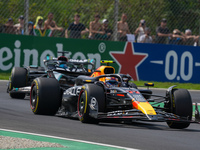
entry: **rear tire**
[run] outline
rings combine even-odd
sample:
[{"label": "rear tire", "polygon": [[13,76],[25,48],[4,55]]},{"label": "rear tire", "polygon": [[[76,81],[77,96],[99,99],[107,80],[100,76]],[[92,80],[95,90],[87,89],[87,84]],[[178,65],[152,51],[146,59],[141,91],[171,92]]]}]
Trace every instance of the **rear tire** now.
[{"label": "rear tire", "polygon": [[[11,80],[9,84],[9,91],[10,91],[14,88],[16,88],[25,87],[27,82],[27,70],[25,68],[19,67],[14,67],[12,70],[11,75],[11,79],[9,80]],[[25,98],[25,93],[10,93],[10,97],[12,98],[23,99]]]},{"label": "rear tire", "polygon": [[32,110],[34,114],[49,115],[55,115],[59,108],[61,104],[61,93],[59,83],[55,78],[36,78],[32,83],[30,95],[30,105]]},{"label": "rear tire", "polygon": [[[193,119],[192,118],[192,102],[190,94],[188,91],[189,90],[183,89],[174,89],[172,93],[173,93],[172,96],[173,99],[171,104],[172,106],[172,113],[173,113],[182,117],[188,117],[189,120]],[[182,123],[170,121],[171,122],[167,122],[168,126],[171,128],[181,129],[186,128],[190,125],[190,122]]]},{"label": "rear tire", "polygon": [[85,86],[81,89],[78,100],[78,107],[77,105],[79,120],[83,123],[95,123],[95,124],[99,122],[98,120],[94,118],[89,115],[90,111],[90,107],[89,104],[91,104],[91,99],[95,98],[97,103],[98,103],[98,112],[104,112],[106,110],[106,106],[104,90],[101,86],[94,84],[86,84],[88,85],[83,85]]}]

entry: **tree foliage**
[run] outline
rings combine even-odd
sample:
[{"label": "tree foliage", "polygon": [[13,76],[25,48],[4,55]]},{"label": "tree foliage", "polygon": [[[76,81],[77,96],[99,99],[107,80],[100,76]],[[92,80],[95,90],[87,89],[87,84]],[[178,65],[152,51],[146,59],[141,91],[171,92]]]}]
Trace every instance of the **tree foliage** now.
[{"label": "tree foliage", "polygon": [[[126,13],[128,19],[127,21],[129,25],[132,34],[138,26],[140,20],[145,19],[147,23],[147,27],[149,25],[154,35],[156,27],[159,25],[161,18],[166,18],[168,21],[168,26],[171,32],[173,29],[177,28],[183,31],[188,28],[192,30],[194,34],[199,34],[200,28],[200,4],[199,0],[119,0],[119,14],[118,19],[119,21],[122,13]],[[67,28],[72,21],[73,23],[73,17],[75,13],[79,13],[81,16],[81,22],[89,28],[89,22],[94,20],[94,14],[99,13],[102,19],[107,18],[110,24],[110,28],[114,26],[114,8],[115,0],[29,0],[29,20],[35,22],[38,15],[42,16],[46,19],[49,12],[54,12],[54,19],[57,23],[59,27],[60,26]],[[19,15],[24,15],[25,12],[24,7],[25,0],[0,0],[0,24],[5,24],[9,17],[13,18],[14,22],[17,23]]]}]

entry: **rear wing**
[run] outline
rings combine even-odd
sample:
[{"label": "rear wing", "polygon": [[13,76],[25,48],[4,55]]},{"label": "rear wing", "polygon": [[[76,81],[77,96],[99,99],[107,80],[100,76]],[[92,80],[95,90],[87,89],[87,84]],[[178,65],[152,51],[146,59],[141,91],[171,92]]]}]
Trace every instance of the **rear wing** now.
[{"label": "rear wing", "polygon": [[106,63],[107,67],[108,66],[110,65],[108,64],[115,63],[115,61],[109,60],[103,60],[99,61],[102,63]]}]

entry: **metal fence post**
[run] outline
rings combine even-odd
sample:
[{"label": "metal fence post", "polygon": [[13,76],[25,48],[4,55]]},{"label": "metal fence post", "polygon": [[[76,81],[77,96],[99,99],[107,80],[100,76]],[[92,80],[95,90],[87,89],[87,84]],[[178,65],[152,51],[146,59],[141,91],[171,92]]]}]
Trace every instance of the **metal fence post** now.
[{"label": "metal fence post", "polygon": [[118,15],[119,11],[118,13],[119,9],[118,11],[119,0],[115,0],[114,9],[114,24],[113,29],[114,27],[113,34],[113,40],[116,41],[118,40],[117,35],[118,35],[117,32],[117,25],[118,19]]},{"label": "metal fence post", "polygon": [[25,7],[25,12],[24,17],[25,15],[24,19],[25,23],[24,25],[25,33],[24,31],[25,35],[26,35],[30,34],[28,32],[28,26],[29,12],[29,0],[25,0],[25,4],[24,9]]}]

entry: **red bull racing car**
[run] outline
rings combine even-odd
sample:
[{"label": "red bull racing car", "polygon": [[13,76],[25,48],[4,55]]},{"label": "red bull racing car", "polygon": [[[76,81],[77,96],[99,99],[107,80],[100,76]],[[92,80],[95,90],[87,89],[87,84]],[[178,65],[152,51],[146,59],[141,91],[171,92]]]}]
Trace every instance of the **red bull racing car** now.
[{"label": "red bull racing car", "polygon": [[[59,83],[51,71],[48,72],[48,78],[37,78],[32,82],[30,96],[30,105],[31,109],[34,114],[49,115],[55,115],[69,117],[79,118],[80,121],[84,123],[97,123],[106,120],[123,120],[138,121],[136,120],[145,121],[162,121],[167,123],[170,128],[180,128],[178,129],[187,128],[192,123],[199,123],[198,119],[192,121],[192,101],[189,92],[185,89],[178,89],[173,86],[167,89],[165,96],[154,95],[150,89],[138,89],[136,85],[130,82],[131,78],[129,75],[115,74],[115,69],[111,66],[106,65],[100,67],[89,76],[81,75],[76,78],[74,86],[70,87],[66,86],[67,82]],[[149,83],[145,86],[153,86],[153,84]],[[110,61],[106,61],[106,63],[110,63]]]}]

